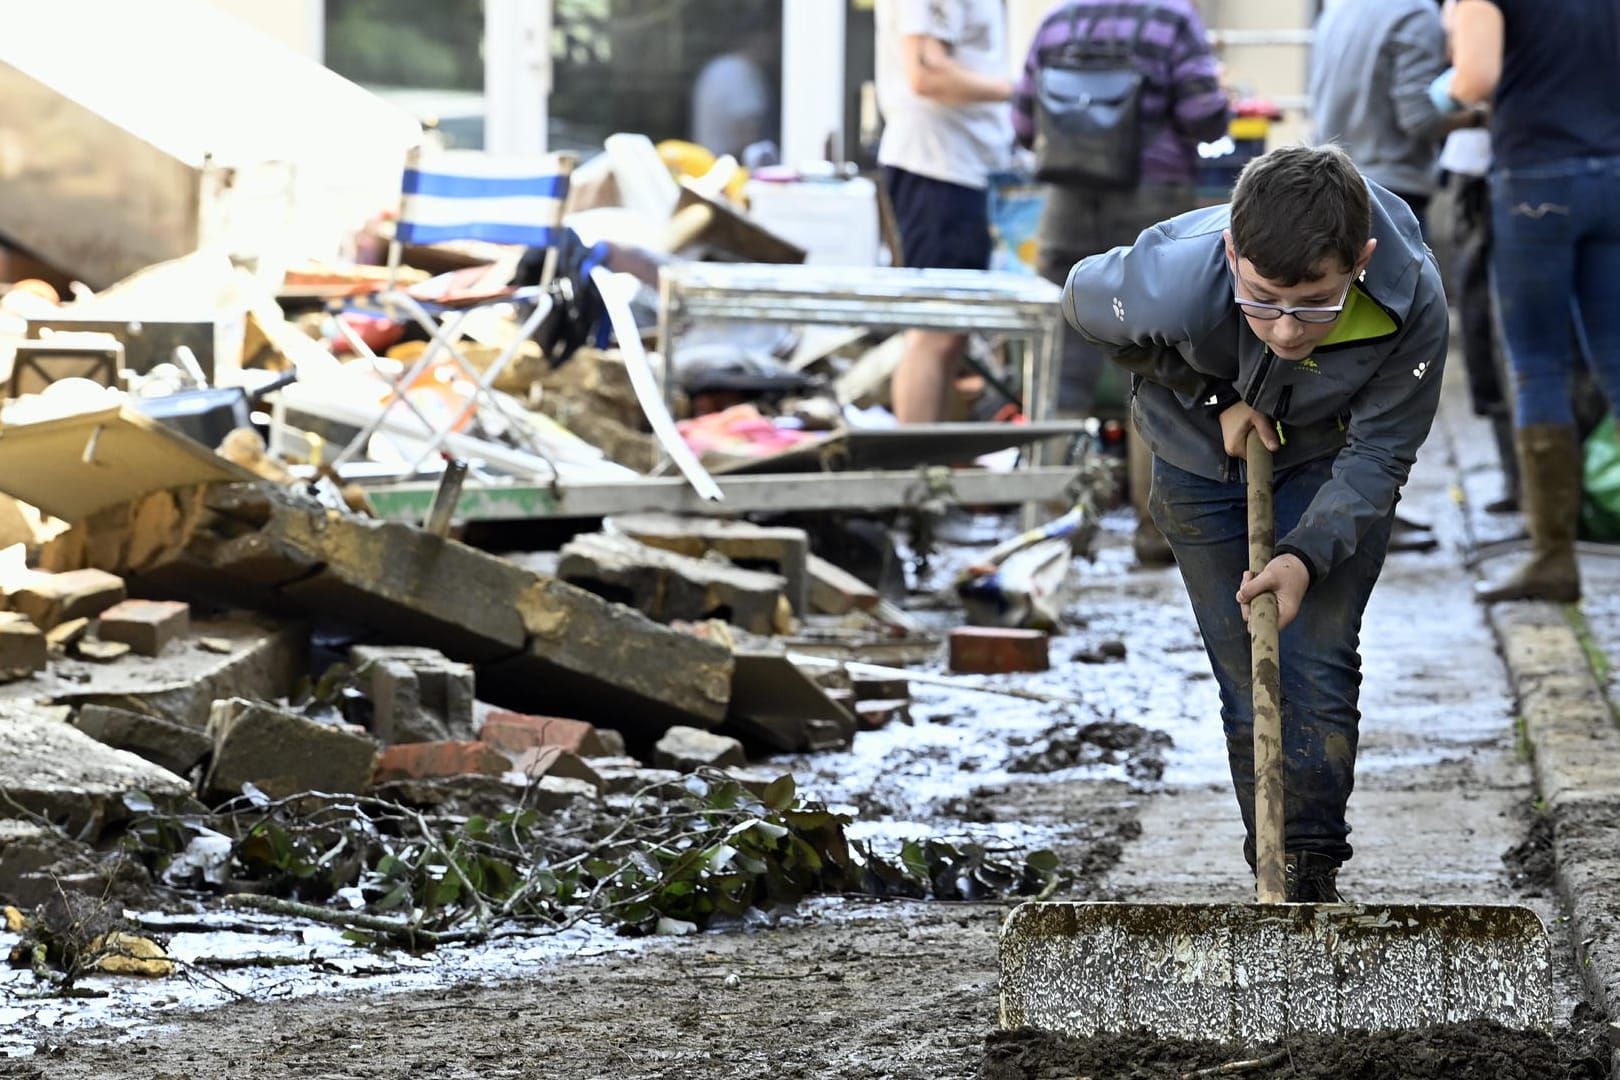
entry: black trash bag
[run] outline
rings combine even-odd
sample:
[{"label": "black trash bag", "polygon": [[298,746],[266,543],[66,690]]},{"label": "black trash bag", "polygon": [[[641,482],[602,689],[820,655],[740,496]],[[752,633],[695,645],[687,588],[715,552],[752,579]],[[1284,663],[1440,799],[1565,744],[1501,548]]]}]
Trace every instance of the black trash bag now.
[{"label": "black trash bag", "polygon": [[[556,263],[552,283],[547,287],[553,307],[532,335],[553,368],[558,367],[581,347],[597,338],[599,326],[605,322],[605,310],[601,297],[590,279],[591,268],[606,263],[611,248],[604,242],[588,247],[573,230],[565,227],[556,248]],[[540,284],[549,248],[531,247],[523,255],[511,284],[515,287],[531,287]]]}]

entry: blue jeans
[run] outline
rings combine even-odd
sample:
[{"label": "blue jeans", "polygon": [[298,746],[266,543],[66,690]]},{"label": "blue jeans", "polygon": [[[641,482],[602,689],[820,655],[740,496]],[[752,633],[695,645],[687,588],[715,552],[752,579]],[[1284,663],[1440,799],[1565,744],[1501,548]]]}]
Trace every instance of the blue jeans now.
[{"label": "blue jeans", "polygon": [[1516,380],[1516,425],[1573,425],[1571,391],[1577,341],[1610,403],[1620,401],[1620,268],[1620,157],[1563,160],[1533,167],[1502,169],[1492,175],[1493,227],[1492,276],[1505,348]]},{"label": "blue jeans", "polygon": [[[1309,587],[1296,619],[1279,635],[1287,850],[1315,852],[1344,863],[1351,855],[1345,812],[1353,784],[1360,715],[1358,702],[1361,679],[1359,631],[1365,606],[1383,566],[1394,512],[1363,536],[1355,555]],[[1246,483],[1213,481],[1155,459],[1150,507],[1176,557],[1218,685],[1231,774],[1246,832],[1245,855],[1252,867],[1255,857],[1253,710],[1250,637],[1235,596],[1248,561]],[[1277,472],[1274,478],[1275,526],[1279,539],[1291,531],[1332,470],[1331,455]]]}]

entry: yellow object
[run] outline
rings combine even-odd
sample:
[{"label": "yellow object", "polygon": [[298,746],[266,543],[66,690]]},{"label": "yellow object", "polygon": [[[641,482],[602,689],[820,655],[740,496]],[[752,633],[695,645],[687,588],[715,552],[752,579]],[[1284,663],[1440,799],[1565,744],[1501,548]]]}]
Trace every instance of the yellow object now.
[{"label": "yellow object", "polygon": [[1262,116],[1239,116],[1232,119],[1229,125],[1229,135],[1233,140],[1246,139],[1265,139],[1269,133],[1270,120]]},{"label": "yellow object", "polygon": [[29,926],[27,918],[18,908],[7,905],[3,909],[6,930],[13,933],[23,933]]},{"label": "yellow object", "polygon": [[686,140],[668,139],[657,144],[656,150],[666,166],[678,176],[701,177],[714,167],[717,161],[716,155],[701,145]]},{"label": "yellow object", "polygon": [[[666,139],[655,146],[660,158],[675,176],[696,179],[706,176],[721,161],[715,154],[704,146],[686,140]],[[738,167],[724,189],[724,194],[735,203],[745,206],[744,189],[750,175],[748,170]]]},{"label": "yellow object", "polygon": [[148,938],[119,931],[114,931],[92,942],[92,951],[100,954],[95,961],[96,969],[112,974],[126,974],[158,977],[172,975],[177,968],[160,944]]}]

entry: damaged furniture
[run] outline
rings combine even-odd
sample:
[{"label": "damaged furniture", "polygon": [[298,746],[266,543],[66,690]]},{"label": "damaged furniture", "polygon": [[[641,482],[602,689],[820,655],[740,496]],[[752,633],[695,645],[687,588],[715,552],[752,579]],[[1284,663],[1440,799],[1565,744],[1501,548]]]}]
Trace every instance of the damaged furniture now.
[{"label": "damaged furniture", "polygon": [[[334,321],[355,355],[368,361],[389,388],[378,411],[334,458],[338,466],[360,454],[398,405],[420,425],[411,441],[402,475],[413,475],[474,417],[481,404],[503,414],[506,409],[491,389],[547,314],[550,304],[546,293],[554,251],[539,287],[516,289],[509,286],[510,267],[452,272],[410,289],[395,286],[403,245],[469,241],[553,249],[560,238],[563,209],[575,158],[565,153],[530,159],[508,159],[473,151],[447,151],[428,156],[413,151],[404,170],[399,212],[389,256],[389,285],[367,300],[391,315],[401,310],[424,332],[428,342],[418,358],[393,377],[384,374],[387,364],[343,317]],[[529,303],[533,309],[494,359],[480,369],[465,357],[459,344],[468,315],[493,303]],[[414,397],[418,389],[449,380],[469,383],[473,393],[462,403],[445,402],[443,415],[431,418]]]}]

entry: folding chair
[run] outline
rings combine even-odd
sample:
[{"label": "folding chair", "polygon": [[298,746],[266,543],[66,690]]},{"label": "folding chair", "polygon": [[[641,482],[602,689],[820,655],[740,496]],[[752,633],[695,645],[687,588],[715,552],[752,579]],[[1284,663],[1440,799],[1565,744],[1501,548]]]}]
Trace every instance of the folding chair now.
[{"label": "folding chair", "polygon": [[[523,159],[502,158],[474,151],[443,151],[428,156],[413,150],[404,168],[401,203],[389,255],[388,287],[372,295],[371,304],[392,315],[402,310],[429,337],[426,349],[396,378],[389,378],[376,354],[341,316],[335,322],[356,356],[370,360],[373,369],[392,389],[379,411],[331,462],[335,467],[359,454],[379,429],[424,441],[405,473],[412,474],[485,404],[502,414],[514,432],[525,432],[523,423],[511,415],[491,388],[551,309],[549,293],[570,175],[577,161],[570,153]],[[480,271],[443,275],[415,288],[397,287],[402,247],[450,241],[474,241],[548,249],[540,285],[516,290],[503,280],[491,286],[476,281]],[[458,349],[463,324],[471,313],[492,303],[533,302],[533,311],[495,359],[480,373]],[[435,422],[409,396],[421,377],[446,357],[473,386],[473,393],[451,418]],[[405,424],[388,416],[397,404],[409,412],[421,427]]]}]

